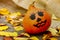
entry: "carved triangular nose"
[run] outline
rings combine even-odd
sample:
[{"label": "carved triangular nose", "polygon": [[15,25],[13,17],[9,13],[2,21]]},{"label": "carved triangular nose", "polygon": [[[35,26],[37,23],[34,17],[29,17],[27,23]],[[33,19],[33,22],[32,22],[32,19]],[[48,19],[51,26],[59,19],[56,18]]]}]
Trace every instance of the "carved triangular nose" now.
[{"label": "carved triangular nose", "polygon": [[37,22],[41,21],[41,19],[39,18],[37,18]]}]

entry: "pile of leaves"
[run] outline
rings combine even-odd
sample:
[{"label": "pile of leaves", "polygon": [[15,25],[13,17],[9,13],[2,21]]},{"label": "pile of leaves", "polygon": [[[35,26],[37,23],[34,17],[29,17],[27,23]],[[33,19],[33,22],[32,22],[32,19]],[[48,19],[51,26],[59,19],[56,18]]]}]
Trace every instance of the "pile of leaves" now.
[{"label": "pile of leaves", "polygon": [[[34,35],[29,34],[25,32],[22,24],[23,19],[25,15],[19,12],[15,12],[13,13],[9,12],[6,8],[2,8],[1,10],[0,8],[0,37],[3,37],[3,40],[58,40],[57,36],[58,37],[60,37],[60,26],[58,24],[57,28],[53,28],[51,27],[45,32],[40,34]],[[55,17],[51,20],[58,20],[60,19],[55,19]],[[40,38],[41,37],[43,38]]]}]

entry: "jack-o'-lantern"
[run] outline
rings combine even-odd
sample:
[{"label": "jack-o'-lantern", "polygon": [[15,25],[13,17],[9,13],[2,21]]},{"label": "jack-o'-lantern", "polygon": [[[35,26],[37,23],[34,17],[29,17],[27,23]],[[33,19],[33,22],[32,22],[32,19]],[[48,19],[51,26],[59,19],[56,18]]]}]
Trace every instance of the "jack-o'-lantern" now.
[{"label": "jack-o'-lantern", "polygon": [[51,23],[51,17],[49,13],[48,13],[44,10],[40,10],[39,8],[31,7],[27,12],[23,20],[23,26],[25,31],[31,34],[36,34],[46,31],[49,27]]}]

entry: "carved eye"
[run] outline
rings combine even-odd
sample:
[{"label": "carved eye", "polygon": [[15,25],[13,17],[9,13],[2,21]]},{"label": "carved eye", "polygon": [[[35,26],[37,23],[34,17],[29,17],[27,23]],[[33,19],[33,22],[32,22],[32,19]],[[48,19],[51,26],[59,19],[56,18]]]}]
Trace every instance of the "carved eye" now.
[{"label": "carved eye", "polygon": [[30,17],[31,20],[34,20],[35,18],[35,14],[32,14]]},{"label": "carved eye", "polygon": [[43,12],[38,12],[39,17],[40,16],[43,16]]}]

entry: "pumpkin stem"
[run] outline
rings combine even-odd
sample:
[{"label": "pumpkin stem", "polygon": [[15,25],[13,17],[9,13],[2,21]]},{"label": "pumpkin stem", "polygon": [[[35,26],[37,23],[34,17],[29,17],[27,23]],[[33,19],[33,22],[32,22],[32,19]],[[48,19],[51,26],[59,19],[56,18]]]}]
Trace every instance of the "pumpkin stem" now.
[{"label": "pumpkin stem", "polygon": [[34,4],[35,2],[35,1],[29,6],[29,10],[35,8]]}]

